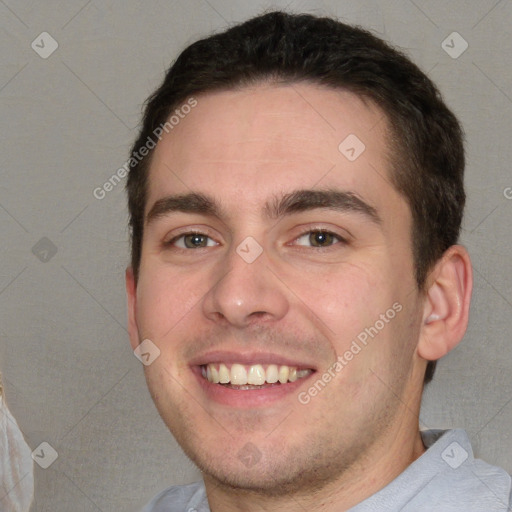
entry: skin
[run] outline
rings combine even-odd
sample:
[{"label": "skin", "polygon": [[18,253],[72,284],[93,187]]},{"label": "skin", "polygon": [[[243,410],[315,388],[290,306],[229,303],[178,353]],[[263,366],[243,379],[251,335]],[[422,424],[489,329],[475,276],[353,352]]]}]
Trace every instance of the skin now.
[{"label": "skin", "polygon": [[[438,359],[458,343],[465,331],[471,291],[471,268],[467,252],[460,246],[453,246],[432,270],[424,292],[416,288],[411,243],[411,212],[405,199],[390,183],[392,152],[387,143],[388,128],[381,109],[351,93],[308,84],[281,85],[262,84],[255,87],[197,96],[198,105],[158,143],[151,163],[146,216],[157,200],[169,195],[199,192],[215,197],[226,214],[223,218],[182,212],[159,216],[145,224],[138,283],[129,268],[126,273],[131,347],[148,338],[160,349],[160,356],[144,369],[149,389],[162,418],[190,458],[202,469],[211,511],[297,510],[301,506],[312,511],[346,510],[383,488],[426,450],[419,435],[418,418],[427,359]],[[204,392],[190,363],[210,349],[242,353],[270,352],[294,358],[317,371],[281,399],[246,407],[217,403]],[[373,208],[380,218],[380,223],[359,212],[317,208],[274,219],[266,218],[262,207],[270,198],[301,189],[327,189],[350,191]],[[352,341],[397,302],[403,309],[305,405],[297,399],[350,348]],[[365,151],[354,161],[349,161],[337,147],[351,133],[365,143]],[[235,250],[250,235],[264,250],[254,262],[248,264]],[[205,234],[206,247],[186,248],[183,238],[164,244],[193,229]],[[316,246],[318,239],[308,233],[312,230],[327,230],[337,235]],[[245,450],[258,455],[249,466],[240,456]]]}]

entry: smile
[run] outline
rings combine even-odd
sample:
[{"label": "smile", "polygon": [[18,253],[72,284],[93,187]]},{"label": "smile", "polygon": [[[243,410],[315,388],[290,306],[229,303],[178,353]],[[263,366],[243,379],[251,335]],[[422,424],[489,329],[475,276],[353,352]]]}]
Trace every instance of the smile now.
[{"label": "smile", "polygon": [[251,389],[258,389],[268,384],[284,384],[294,382],[310,375],[314,371],[311,369],[300,369],[292,366],[272,364],[264,365],[260,364],[246,365],[238,363],[230,364],[224,363],[201,365],[201,375],[211,383],[224,385],[234,389],[246,390]]}]

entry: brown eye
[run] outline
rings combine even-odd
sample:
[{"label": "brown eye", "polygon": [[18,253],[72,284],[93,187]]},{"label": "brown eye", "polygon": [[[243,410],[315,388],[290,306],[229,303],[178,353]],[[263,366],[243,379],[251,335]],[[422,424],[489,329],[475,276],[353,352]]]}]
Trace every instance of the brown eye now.
[{"label": "brown eye", "polygon": [[309,239],[313,246],[320,246],[331,245],[335,237],[332,233],[326,232],[316,231],[318,232],[312,232]]},{"label": "brown eye", "polygon": [[195,234],[189,234],[184,236],[184,243],[187,248],[205,247],[206,245],[206,241],[208,237],[204,235],[193,233]]},{"label": "brown eye", "polygon": [[[313,247],[319,247],[317,248],[328,247],[332,245],[337,241],[345,242],[343,238],[329,231],[321,230],[312,230],[306,232],[297,238],[297,241],[304,240]],[[299,245],[305,245],[300,243],[299,243]]]}]

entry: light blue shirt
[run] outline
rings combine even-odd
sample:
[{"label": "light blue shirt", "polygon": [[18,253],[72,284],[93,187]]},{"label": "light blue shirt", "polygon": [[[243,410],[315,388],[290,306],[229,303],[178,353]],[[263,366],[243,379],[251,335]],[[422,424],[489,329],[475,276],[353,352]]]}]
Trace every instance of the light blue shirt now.
[{"label": "light blue shirt", "polygon": [[[512,512],[512,480],[509,474],[502,469],[488,464],[474,457],[469,438],[463,429],[422,431],[421,435],[427,451],[407,468],[404,472],[382,489],[348,511],[351,512]],[[203,482],[180,486],[173,486],[158,494],[145,508],[142,512],[210,512]]]}]

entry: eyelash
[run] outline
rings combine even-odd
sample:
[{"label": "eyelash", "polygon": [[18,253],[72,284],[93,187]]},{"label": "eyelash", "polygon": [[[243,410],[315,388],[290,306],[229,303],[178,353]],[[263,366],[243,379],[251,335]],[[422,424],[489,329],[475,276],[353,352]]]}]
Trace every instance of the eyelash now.
[{"label": "eyelash", "polygon": [[[329,235],[334,237],[334,238],[338,239],[338,242],[344,245],[348,245],[348,240],[340,235],[332,231],[325,229],[310,229],[306,230],[296,237],[295,240],[299,239],[306,235],[313,233],[321,233],[325,235]],[[333,244],[325,246],[316,247],[314,246],[309,246],[316,249],[329,249],[337,244],[333,242]]]},{"label": "eyelash", "polygon": [[[211,239],[213,239],[206,234],[200,231],[187,231],[189,232],[182,233],[172,238],[172,239],[163,243],[166,248],[172,247],[176,249],[185,251],[194,250],[193,248],[181,248],[183,247],[176,248],[172,246],[180,239],[186,236],[191,235],[200,235]],[[324,229],[308,229],[299,234],[294,240],[295,241],[301,238],[305,235],[313,233],[322,233],[326,235],[331,235],[344,245],[348,245],[348,241],[337,233]],[[337,245],[334,243],[327,246],[314,247],[316,246],[310,246],[311,248],[320,249],[328,249]],[[196,249],[203,249],[207,247],[197,247]]]}]

